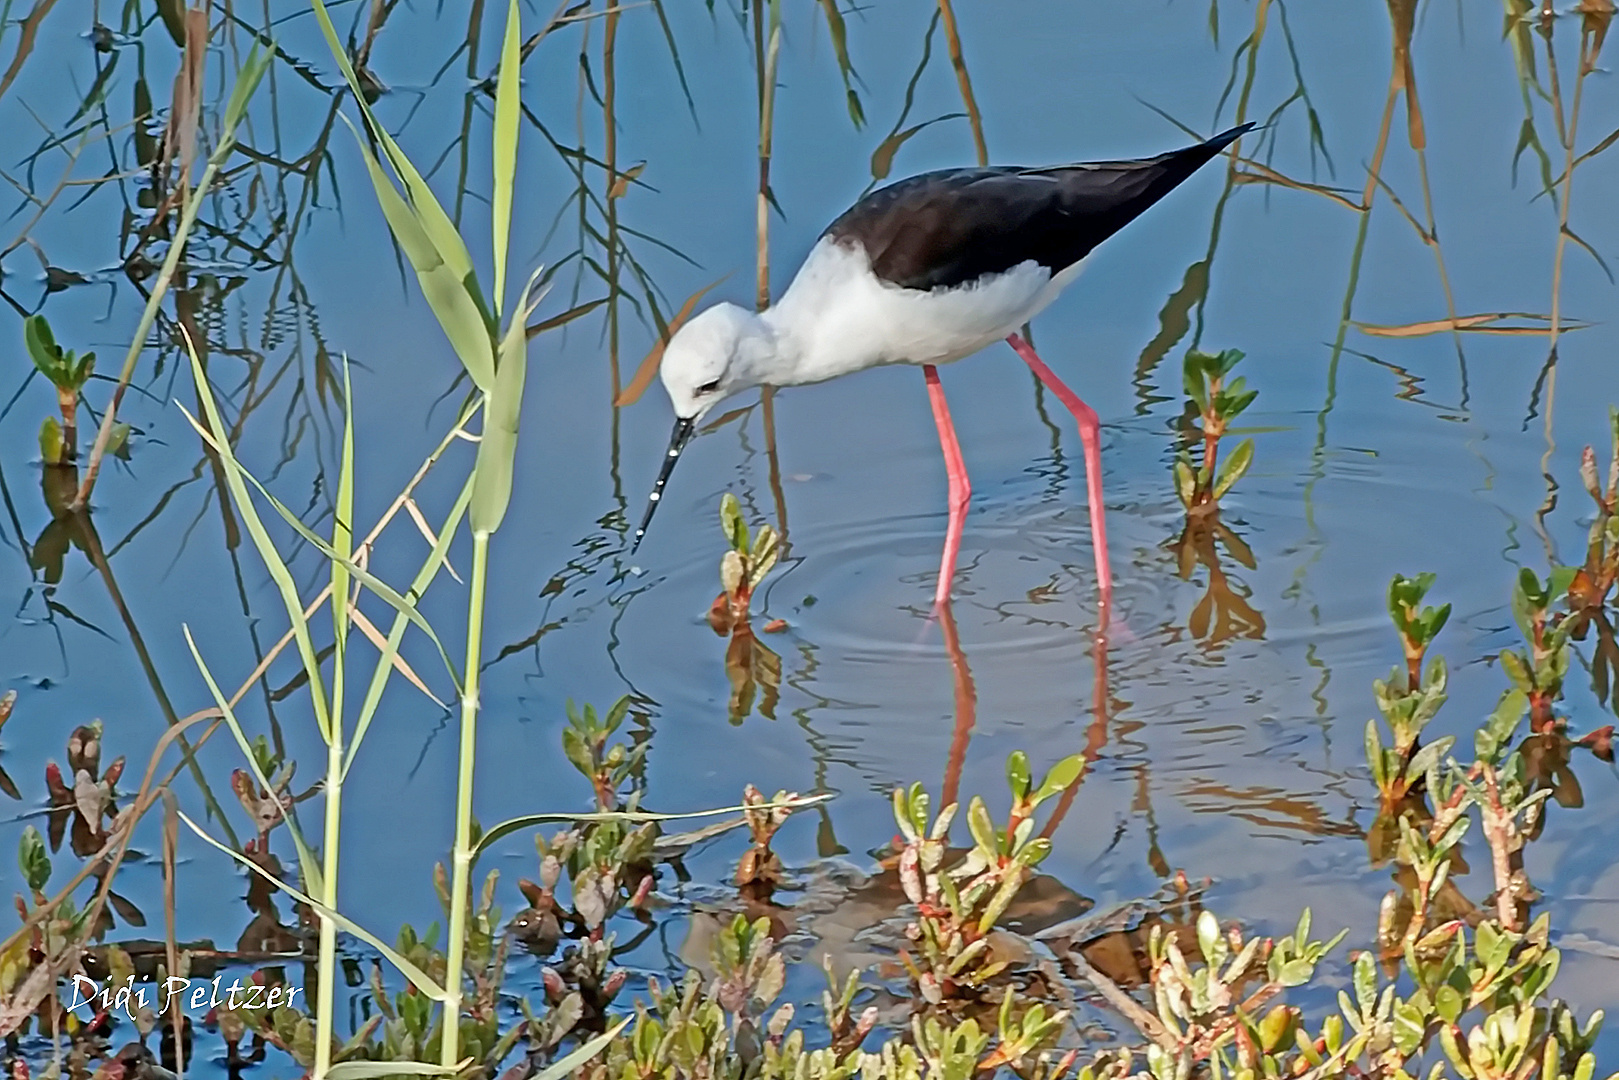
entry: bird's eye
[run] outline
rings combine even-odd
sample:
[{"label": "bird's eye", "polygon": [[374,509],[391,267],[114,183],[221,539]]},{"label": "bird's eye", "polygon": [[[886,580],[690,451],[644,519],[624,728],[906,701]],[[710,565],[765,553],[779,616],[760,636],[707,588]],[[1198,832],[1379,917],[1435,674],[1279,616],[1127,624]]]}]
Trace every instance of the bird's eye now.
[{"label": "bird's eye", "polygon": [[716,379],[703,385],[698,388],[698,393],[703,394],[711,393],[717,390],[720,384],[720,380]]}]

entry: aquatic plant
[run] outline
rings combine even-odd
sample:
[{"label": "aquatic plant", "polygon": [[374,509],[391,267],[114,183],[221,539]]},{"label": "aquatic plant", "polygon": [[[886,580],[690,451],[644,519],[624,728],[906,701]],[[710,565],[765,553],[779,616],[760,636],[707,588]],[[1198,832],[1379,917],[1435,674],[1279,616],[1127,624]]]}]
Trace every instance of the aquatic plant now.
[{"label": "aquatic plant", "polygon": [[42,458],[47,465],[71,464],[77,460],[77,411],[80,394],[93,373],[96,359],[94,351],[81,356],[58,345],[45,315],[35,314],[24,320],[24,337],[28,353],[37,371],[49,381],[56,391],[60,420],[48,416],[42,423],[39,440]]},{"label": "aquatic plant", "polygon": [[[1433,576],[1392,581],[1388,604],[1408,665],[1374,690],[1395,746],[1384,748],[1375,721],[1367,727],[1367,758],[1385,803],[1368,836],[1375,860],[1394,859],[1398,886],[1381,904],[1377,950],[1352,957],[1349,991],[1339,991],[1337,1012],[1312,1021],[1298,1006],[1271,1002],[1289,988],[1308,984],[1342,933],[1327,943],[1311,940],[1308,910],[1290,938],[1254,938],[1204,910],[1197,921],[1195,947],[1154,927],[1149,946],[1153,1008],[1150,1012],[1073,955],[1068,958],[1146,1038],[1146,1073],[1156,1080],[1178,1080],[1205,1066],[1214,1075],[1261,1077],[1348,1075],[1385,1078],[1458,1075],[1466,1080],[1591,1078],[1596,1073],[1595,1044],[1602,1013],[1581,1020],[1551,991],[1561,955],[1550,943],[1549,915],[1526,919],[1534,893],[1525,875],[1520,851],[1536,831],[1550,789],[1533,784],[1525,749],[1511,746],[1528,711],[1528,695],[1516,685],[1474,733],[1475,760],[1461,764],[1452,755],[1452,736],[1419,748],[1420,731],[1445,702],[1445,664],[1437,657],[1419,683],[1413,677],[1450,610],[1422,606]],[[1476,820],[1490,852],[1491,903],[1482,909],[1469,903],[1451,879],[1463,838]],[[1132,1052],[1103,1054],[1078,1074],[1084,1080],[1138,1076]],[[1533,613],[1543,595],[1528,587],[1532,573],[1520,579],[1515,606]]]},{"label": "aquatic plant", "polygon": [[894,815],[904,844],[899,853],[899,873],[906,897],[917,906],[917,919],[906,932],[916,951],[903,957],[920,999],[936,1005],[978,995],[1009,963],[992,950],[989,934],[1035,869],[1051,852],[1051,840],[1035,836],[1034,812],[1044,802],[1076,785],[1086,765],[1083,755],[1072,755],[1056,763],[1038,785],[1033,783],[1026,754],[1015,752],[1008,758],[1007,777],[1013,800],[1004,829],[996,827],[981,796],[968,803],[966,821],[974,847],[947,867],[948,832],[960,806],[954,803],[942,807],[936,818],[930,816],[929,797],[920,784],[894,791]]},{"label": "aquatic plant", "polygon": [[762,523],[751,535],[736,497],[728,492],[721,500],[720,523],[729,547],[721,559],[720,576],[723,590],[711,606],[709,621],[717,633],[726,633],[748,620],[753,593],[776,564],[780,553],[780,538],[771,525]]},{"label": "aquatic plant", "polygon": [[1215,504],[1238,481],[1251,465],[1253,454],[1252,439],[1243,439],[1221,467],[1218,463],[1218,447],[1231,422],[1249,406],[1257,395],[1257,390],[1246,390],[1243,377],[1227,379],[1244,354],[1233,348],[1215,354],[1189,350],[1183,365],[1183,383],[1191,404],[1195,409],[1195,421],[1189,432],[1201,440],[1199,455],[1195,465],[1189,449],[1181,449],[1174,466],[1176,490],[1183,505],[1189,510]]}]

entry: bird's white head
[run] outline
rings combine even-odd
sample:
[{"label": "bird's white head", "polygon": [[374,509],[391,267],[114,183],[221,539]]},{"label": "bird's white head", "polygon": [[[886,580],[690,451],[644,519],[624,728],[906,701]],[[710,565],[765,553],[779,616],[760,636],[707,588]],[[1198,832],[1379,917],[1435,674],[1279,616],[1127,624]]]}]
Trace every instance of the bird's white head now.
[{"label": "bird's white head", "polygon": [[643,538],[679,456],[695,432],[697,423],[718,403],[737,392],[760,385],[774,347],[772,329],[756,315],[734,304],[719,303],[691,319],[672,336],[665,349],[659,372],[675,413],[674,429],[642,522],[633,537],[632,554]]},{"label": "bird's white head", "polygon": [[758,384],[751,361],[766,330],[758,316],[736,305],[722,302],[693,317],[673,335],[665,350],[659,373],[677,417],[696,422],[722,399]]}]

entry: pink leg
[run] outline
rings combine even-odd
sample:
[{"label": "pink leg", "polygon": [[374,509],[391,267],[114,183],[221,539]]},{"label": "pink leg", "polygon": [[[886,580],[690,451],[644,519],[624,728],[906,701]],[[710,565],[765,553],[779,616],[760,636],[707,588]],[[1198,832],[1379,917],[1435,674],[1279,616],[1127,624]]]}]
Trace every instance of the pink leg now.
[{"label": "pink leg", "polygon": [[1106,626],[1112,603],[1112,580],[1106,540],[1105,510],[1103,499],[1098,415],[1057,377],[1038,356],[1033,348],[1019,334],[1012,334],[1006,340],[1038,377],[1064,404],[1076,419],[1084,450],[1090,519],[1092,528],[1095,559],[1101,593],[1101,625]]},{"label": "pink leg", "polygon": [[949,505],[947,532],[935,598],[935,605],[948,604],[955,566],[958,556],[965,515],[971,497],[971,488],[949,411],[936,368],[925,364],[923,368],[932,409],[937,425],[948,477]]}]

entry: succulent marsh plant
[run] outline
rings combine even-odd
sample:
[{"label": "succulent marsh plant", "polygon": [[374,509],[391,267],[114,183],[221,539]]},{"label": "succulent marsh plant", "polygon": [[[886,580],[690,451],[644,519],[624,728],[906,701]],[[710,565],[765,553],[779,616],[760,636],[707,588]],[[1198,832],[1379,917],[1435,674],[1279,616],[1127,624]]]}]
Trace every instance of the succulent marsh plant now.
[{"label": "succulent marsh plant", "polygon": [[728,493],[722,498],[719,523],[730,547],[721,559],[720,574],[723,591],[711,607],[709,619],[717,633],[726,634],[748,621],[753,593],[776,564],[780,553],[780,539],[772,525],[763,524],[751,533],[743,517],[739,502],[734,495]]},{"label": "succulent marsh plant", "polygon": [[1194,350],[1187,353],[1183,368],[1183,384],[1190,401],[1189,409],[1196,408],[1188,433],[1198,441],[1199,452],[1195,463],[1190,448],[1180,450],[1174,466],[1176,491],[1184,507],[1189,511],[1215,505],[1245,473],[1253,461],[1252,439],[1244,439],[1221,466],[1218,460],[1220,439],[1226,434],[1231,422],[1249,406],[1257,395],[1257,390],[1246,389],[1243,377],[1227,378],[1245,354],[1232,348],[1213,355]]}]

